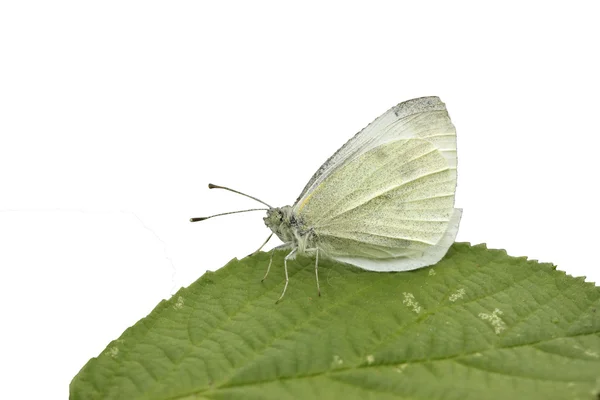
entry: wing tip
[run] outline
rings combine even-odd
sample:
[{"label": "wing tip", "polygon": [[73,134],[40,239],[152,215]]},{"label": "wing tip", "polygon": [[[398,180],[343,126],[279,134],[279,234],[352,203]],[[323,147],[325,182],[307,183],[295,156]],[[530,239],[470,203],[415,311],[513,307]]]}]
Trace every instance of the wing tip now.
[{"label": "wing tip", "polygon": [[426,96],[405,101],[393,107],[393,111],[397,118],[403,118],[412,115],[424,112],[437,111],[446,111],[445,105],[438,96]]}]

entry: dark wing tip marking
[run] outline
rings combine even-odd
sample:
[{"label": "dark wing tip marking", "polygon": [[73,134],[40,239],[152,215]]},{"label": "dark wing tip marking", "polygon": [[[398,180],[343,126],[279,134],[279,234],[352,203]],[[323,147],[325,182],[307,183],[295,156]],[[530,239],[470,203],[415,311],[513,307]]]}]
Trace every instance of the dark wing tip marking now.
[{"label": "dark wing tip marking", "polygon": [[409,100],[401,103],[393,107],[394,114],[400,119],[411,115],[420,113],[424,112],[439,111],[445,111],[446,109],[445,104],[441,101],[439,97],[435,96],[431,96],[429,97],[423,97]]}]

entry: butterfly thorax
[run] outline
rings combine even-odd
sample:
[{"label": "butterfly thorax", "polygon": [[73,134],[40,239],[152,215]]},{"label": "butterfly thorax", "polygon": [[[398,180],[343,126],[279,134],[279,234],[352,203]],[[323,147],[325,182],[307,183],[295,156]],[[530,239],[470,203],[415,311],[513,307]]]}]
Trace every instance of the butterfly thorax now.
[{"label": "butterfly thorax", "polygon": [[297,217],[290,206],[283,206],[285,207],[271,208],[267,211],[267,215],[264,219],[266,226],[270,229],[279,237],[282,242],[291,244],[295,247],[297,247],[300,252],[304,252],[307,247],[313,247],[313,242],[314,236],[312,230],[308,228],[303,224],[302,220]]}]

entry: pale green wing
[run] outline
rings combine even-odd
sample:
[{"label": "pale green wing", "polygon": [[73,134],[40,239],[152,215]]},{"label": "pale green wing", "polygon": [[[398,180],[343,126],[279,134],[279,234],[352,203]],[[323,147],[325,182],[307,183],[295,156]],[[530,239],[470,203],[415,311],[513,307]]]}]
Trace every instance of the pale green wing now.
[{"label": "pale green wing", "polygon": [[[330,256],[339,261],[355,265],[363,269],[375,271],[403,271],[416,269],[432,265],[441,260],[447,252],[450,246],[454,243],[462,214],[462,209],[454,209],[452,216],[442,237],[434,246],[425,246],[423,250],[417,250],[416,247],[421,247],[412,243],[408,243],[402,255],[398,248],[394,253],[399,255],[391,257],[377,258],[364,253],[357,256],[348,255]],[[364,243],[355,243],[358,247],[363,246],[361,253],[369,252],[373,250],[386,251],[385,246],[377,250],[377,246]],[[346,241],[345,245],[352,244]],[[327,238],[323,242],[328,243]]]},{"label": "pale green wing", "polygon": [[295,204],[301,204],[313,189],[317,187],[331,172],[363,153],[386,142],[406,138],[423,137],[435,143],[449,163],[456,162],[456,147],[455,130],[449,118],[444,103],[437,97],[433,96],[414,99],[403,102],[393,107],[375,120],[349,140],[318,169],[306,185]]},{"label": "pale green wing", "polygon": [[[318,182],[294,206],[294,211],[306,226],[314,230],[318,247],[330,257],[368,269],[383,271],[415,269],[435,263],[441,259],[455,238],[461,213],[453,208],[456,183],[456,147],[455,130],[442,103],[427,98],[426,105],[436,104],[436,107],[398,106],[401,118],[389,118],[389,111],[369,126],[388,119],[389,123],[378,123],[378,129],[368,131],[368,140],[360,137],[364,131],[353,140],[363,142],[358,152],[346,151],[347,159],[339,159],[314,180]],[[415,99],[417,103],[425,99]]]}]

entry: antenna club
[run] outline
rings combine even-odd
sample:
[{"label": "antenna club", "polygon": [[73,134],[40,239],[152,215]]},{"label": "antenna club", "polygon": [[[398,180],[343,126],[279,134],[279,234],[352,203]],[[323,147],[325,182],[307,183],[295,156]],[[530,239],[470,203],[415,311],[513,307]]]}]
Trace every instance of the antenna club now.
[{"label": "antenna club", "polygon": [[190,222],[196,222],[205,220],[209,218],[210,217],[197,217],[195,218],[190,218]]},{"label": "antenna club", "polygon": [[265,205],[270,208],[272,208],[270,205],[254,197],[238,191],[231,189],[227,187],[216,185],[209,183],[207,188],[211,189],[215,188],[222,189],[233,192],[252,199]]}]

